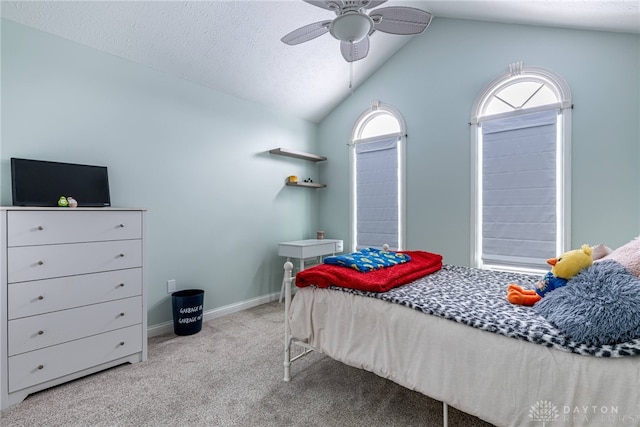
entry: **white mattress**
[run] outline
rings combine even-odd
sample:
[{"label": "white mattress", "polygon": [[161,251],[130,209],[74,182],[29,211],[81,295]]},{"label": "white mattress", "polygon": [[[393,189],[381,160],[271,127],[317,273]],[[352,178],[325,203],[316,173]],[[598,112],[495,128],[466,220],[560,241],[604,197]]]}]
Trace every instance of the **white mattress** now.
[{"label": "white mattress", "polygon": [[[344,292],[309,287],[297,290],[289,312],[291,335],[335,359],[352,366],[367,370],[499,426],[543,426],[542,422],[554,421],[555,427],[578,426],[640,426],[640,357],[605,358],[578,355],[481,330],[427,314],[396,304]],[[544,406],[551,410],[545,415],[539,410]],[[295,380],[295,363],[292,367],[292,380]]]}]

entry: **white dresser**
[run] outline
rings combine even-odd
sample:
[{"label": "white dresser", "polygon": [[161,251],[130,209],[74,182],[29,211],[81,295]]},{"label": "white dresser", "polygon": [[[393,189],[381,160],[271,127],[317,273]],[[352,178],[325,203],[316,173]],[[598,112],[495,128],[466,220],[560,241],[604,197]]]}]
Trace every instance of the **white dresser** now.
[{"label": "white dresser", "polygon": [[29,208],[7,207],[0,210],[0,410],[22,401],[31,393],[123,363],[144,361],[147,357],[147,323],[144,278],[144,247],[145,211],[140,209],[84,208]]}]

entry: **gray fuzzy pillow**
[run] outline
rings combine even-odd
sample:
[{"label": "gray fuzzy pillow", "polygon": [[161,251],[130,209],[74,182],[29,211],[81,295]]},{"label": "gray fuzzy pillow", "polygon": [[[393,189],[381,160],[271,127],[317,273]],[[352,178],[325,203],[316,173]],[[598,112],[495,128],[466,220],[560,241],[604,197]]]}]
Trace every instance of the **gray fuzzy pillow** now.
[{"label": "gray fuzzy pillow", "polygon": [[608,260],[597,263],[583,270],[568,282],[566,286],[556,289],[534,305],[534,309],[568,337],[576,342],[591,345],[602,345],[627,342],[640,337],[640,280],[617,262]]}]

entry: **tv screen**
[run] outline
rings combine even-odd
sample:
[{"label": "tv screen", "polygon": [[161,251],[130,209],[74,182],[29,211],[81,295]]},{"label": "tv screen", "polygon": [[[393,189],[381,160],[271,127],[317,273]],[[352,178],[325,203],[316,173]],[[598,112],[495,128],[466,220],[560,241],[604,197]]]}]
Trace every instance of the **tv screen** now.
[{"label": "tv screen", "polygon": [[44,207],[57,206],[58,201],[61,196],[72,197],[77,201],[79,207],[103,207],[110,206],[110,195],[107,168],[108,167],[16,158],[11,158],[12,192],[12,201],[14,206],[31,206]]}]

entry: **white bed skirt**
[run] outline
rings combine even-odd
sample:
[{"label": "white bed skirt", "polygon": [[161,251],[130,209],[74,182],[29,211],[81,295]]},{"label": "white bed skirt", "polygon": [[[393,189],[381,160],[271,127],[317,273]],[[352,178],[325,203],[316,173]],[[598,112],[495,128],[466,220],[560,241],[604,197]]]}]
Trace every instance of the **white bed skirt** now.
[{"label": "white bed skirt", "polygon": [[[552,426],[556,427],[579,426],[640,426],[640,357],[600,358],[577,355],[489,332],[423,313],[400,305],[338,291],[310,287],[299,289],[292,301],[289,316],[292,336],[343,363],[369,371],[499,426]],[[292,377],[295,382],[295,364]]]}]

